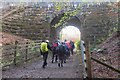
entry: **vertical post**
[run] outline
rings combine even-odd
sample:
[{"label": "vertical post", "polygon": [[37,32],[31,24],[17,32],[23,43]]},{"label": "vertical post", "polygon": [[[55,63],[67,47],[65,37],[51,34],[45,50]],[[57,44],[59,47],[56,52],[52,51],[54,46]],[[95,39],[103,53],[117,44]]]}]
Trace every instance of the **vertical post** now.
[{"label": "vertical post", "polygon": [[82,58],[83,68],[84,66],[83,73],[84,79],[88,79],[87,70],[86,57],[86,53],[85,44],[83,40],[81,40],[81,48]]},{"label": "vertical post", "polygon": [[93,48],[95,48],[96,44],[96,36],[94,36],[94,44]]},{"label": "vertical post", "polygon": [[15,41],[15,50],[14,55],[14,59],[13,62],[15,66],[16,64],[16,60],[17,48],[18,41]]},{"label": "vertical post", "polygon": [[26,47],[25,58],[25,62],[27,62],[28,56],[27,58],[28,52],[28,40],[26,43]]},{"label": "vertical post", "polygon": [[88,69],[87,72],[88,78],[91,79],[92,78],[91,69],[91,59],[90,55],[91,57],[89,49],[90,44],[89,41],[86,41],[86,57],[87,69]]},{"label": "vertical post", "polygon": [[[118,54],[118,70],[120,70],[120,54]],[[120,74],[117,76],[120,77]],[[119,32],[120,34],[120,31]],[[119,34],[118,33],[118,35],[119,35]]]}]

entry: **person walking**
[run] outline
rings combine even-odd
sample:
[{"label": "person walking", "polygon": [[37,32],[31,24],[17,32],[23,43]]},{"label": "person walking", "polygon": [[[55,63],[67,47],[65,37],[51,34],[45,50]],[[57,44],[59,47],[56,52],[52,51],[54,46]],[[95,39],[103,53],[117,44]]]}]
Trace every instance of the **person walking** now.
[{"label": "person walking", "polygon": [[72,55],[73,55],[73,51],[75,47],[75,46],[73,41],[70,41],[71,49],[70,50]]},{"label": "person walking", "polygon": [[41,53],[43,56],[43,63],[42,67],[45,68],[46,65],[47,67],[47,63],[48,51],[48,44],[43,40],[40,47],[41,51]]},{"label": "person walking", "polygon": [[53,52],[52,59],[52,63],[54,62],[54,58],[56,63],[58,58],[56,47],[57,49],[58,46],[58,42],[56,40],[54,43],[53,41],[52,50],[52,54]]},{"label": "person walking", "polygon": [[63,67],[63,63],[65,60],[65,51],[66,53],[64,43],[63,42],[61,43],[60,44],[57,48],[59,49],[57,49],[58,57],[59,60],[58,65],[59,67]]},{"label": "person walking", "polygon": [[65,56],[64,63],[66,63],[66,59],[68,59],[70,52],[68,47],[65,43],[64,41],[63,43],[65,50]]}]

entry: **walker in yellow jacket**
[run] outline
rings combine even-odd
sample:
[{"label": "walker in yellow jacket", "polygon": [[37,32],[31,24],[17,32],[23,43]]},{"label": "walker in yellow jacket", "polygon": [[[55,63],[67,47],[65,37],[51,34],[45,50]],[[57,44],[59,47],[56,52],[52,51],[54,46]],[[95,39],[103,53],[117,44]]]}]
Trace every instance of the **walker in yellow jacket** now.
[{"label": "walker in yellow jacket", "polygon": [[43,53],[48,51],[47,44],[46,42],[42,42],[41,45],[41,47],[40,48]]}]

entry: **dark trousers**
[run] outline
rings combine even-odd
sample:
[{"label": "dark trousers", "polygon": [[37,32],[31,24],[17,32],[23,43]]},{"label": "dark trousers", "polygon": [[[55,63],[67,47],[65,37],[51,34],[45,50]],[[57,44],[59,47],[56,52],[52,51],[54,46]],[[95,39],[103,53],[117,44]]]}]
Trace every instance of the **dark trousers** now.
[{"label": "dark trousers", "polygon": [[63,67],[63,63],[65,60],[65,53],[59,53],[58,56],[59,61],[58,64],[59,67]]},{"label": "dark trousers", "polygon": [[53,50],[52,60],[52,64],[54,62],[54,58],[56,63],[58,58],[58,57],[56,52],[54,51]]},{"label": "dark trousers", "polygon": [[47,63],[48,51],[47,52],[43,52],[43,67],[44,69],[46,65],[47,67]]},{"label": "dark trousers", "polygon": [[73,49],[69,49],[71,50],[71,54],[73,55]]}]

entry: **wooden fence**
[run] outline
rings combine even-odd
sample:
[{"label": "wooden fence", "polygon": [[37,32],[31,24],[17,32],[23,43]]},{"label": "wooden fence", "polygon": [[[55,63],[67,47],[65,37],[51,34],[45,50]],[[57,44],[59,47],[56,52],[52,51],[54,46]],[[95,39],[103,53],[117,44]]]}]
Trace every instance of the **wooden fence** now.
[{"label": "wooden fence", "polygon": [[120,70],[116,68],[112,67],[114,66],[109,65],[106,63],[102,62],[99,60],[91,56],[91,53],[89,47],[90,49],[90,43],[88,42],[86,42],[87,44],[85,48],[87,49],[85,49],[86,51],[86,57],[87,69],[87,73],[89,80],[93,79],[92,78],[92,73],[91,66],[92,68],[91,63],[92,60],[99,64],[100,64],[110,69],[115,72],[119,73],[120,75]]},{"label": "wooden fence", "polygon": [[2,57],[1,55],[2,59],[2,67],[10,66],[11,65],[15,65],[20,62],[27,62],[27,61],[37,57],[38,57],[42,56],[40,54],[40,45],[41,41],[37,41],[33,42],[33,41],[20,42],[16,41],[14,44],[10,45],[6,45],[1,47],[2,51]]}]

